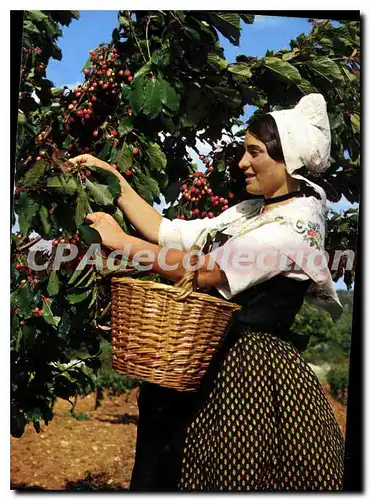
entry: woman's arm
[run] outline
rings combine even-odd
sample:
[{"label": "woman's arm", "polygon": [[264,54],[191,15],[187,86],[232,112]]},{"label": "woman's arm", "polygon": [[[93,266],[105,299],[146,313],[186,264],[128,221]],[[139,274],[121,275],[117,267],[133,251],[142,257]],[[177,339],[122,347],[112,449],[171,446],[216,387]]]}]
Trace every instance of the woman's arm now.
[{"label": "woman's arm", "polygon": [[[179,250],[174,248],[164,247],[160,246],[130,235],[124,232],[112,216],[103,212],[96,212],[87,216],[86,221],[93,228],[99,232],[103,245],[113,250],[119,250],[123,252],[127,258],[133,262],[134,266],[140,270],[149,270],[160,275],[169,280],[176,282],[184,276],[187,269],[191,254],[186,250]],[[199,288],[203,288],[223,282],[227,278],[214,259],[210,262],[210,254],[205,255],[201,254],[204,258],[199,268],[195,272],[197,282]]]},{"label": "woman's arm", "polygon": [[[158,246],[132,236],[126,235],[122,240],[119,250],[125,250],[129,247],[128,257],[144,265],[152,265],[151,271],[160,275],[169,280],[176,282],[182,278],[186,271],[186,262],[188,262],[190,255],[188,251]],[[198,287],[203,288],[223,283],[226,279],[226,275],[221,269],[217,262],[212,259],[210,254],[205,254],[203,263],[195,273]]]}]

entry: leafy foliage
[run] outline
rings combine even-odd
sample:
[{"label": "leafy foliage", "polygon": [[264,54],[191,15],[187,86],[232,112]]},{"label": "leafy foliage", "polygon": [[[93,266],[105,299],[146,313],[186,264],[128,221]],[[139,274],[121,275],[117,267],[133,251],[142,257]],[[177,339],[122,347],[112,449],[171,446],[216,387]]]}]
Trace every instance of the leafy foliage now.
[{"label": "leafy foliage", "polygon": [[[316,91],[323,93],[327,101],[333,134],[332,166],[319,180],[333,202],[343,194],[349,201],[359,201],[359,79],[359,23],[343,22],[336,28],[329,22],[314,24],[311,32],[291,41],[291,50],[269,51],[263,59],[240,55],[232,64],[227,61],[219,41],[219,32],[235,45],[239,43],[241,22],[252,24],[254,15],[223,12],[186,11],[118,11],[118,26],[112,31],[112,40],[91,51],[82,72],[86,81],[76,89],[56,88],[44,75],[50,57],[60,59],[62,54],[56,44],[62,26],[79,17],[75,11],[25,11],[25,17],[18,124],[14,206],[20,225],[20,234],[12,236],[12,334],[11,345],[12,367],[12,434],[20,437],[27,422],[33,422],[37,431],[41,419],[48,421],[52,418],[52,404],[56,397],[68,398],[95,387],[95,376],[101,365],[101,344],[110,340],[108,307],[110,298],[109,276],[90,266],[82,272],[77,266],[89,244],[99,241],[98,234],[84,223],[87,213],[98,210],[111,213],[126,232],[130,232],[130,223],[115,204],[120,189],[116,177],[91,168],[71,164],[68,159],[82,153],[90,153],[114,165],[141,196],[151,204],[163,194],[172,204],[164,214],[170,218],[212,217],[246,197],[237,166],[241,153],[241,131],[233,135],[233,127],[244,125],[239,118],[247,105],[257,106],[257,114],[292,105],[305,93]],[[29,236],[32,230],[53,242],[52,259],[60,243],[77,245],[78,255],[72,261],[64,262],[58,270],[52,269],[47,253],[39,252],[33,257],[46,268],[35,273],[28,267],[27,254],[32,245]],[[333,214],[329,222],[329,248],[334,249],[339,240],[350,249],[355,245],[356,213]],[[197,151],[197,139],[210,144],[212,151],[204,160],[206,172],[196,172],[186,146]],[[224,134],[230,137],[229,145],[221,141]],[[109,383],[121,385],[122,379],[113,382],[110,374]],[[101,387],[107,384],[101,371]],[[71,359],[77,359],[74,367],[68,365]],[[349,288],[353,276],[346,276]]]}]

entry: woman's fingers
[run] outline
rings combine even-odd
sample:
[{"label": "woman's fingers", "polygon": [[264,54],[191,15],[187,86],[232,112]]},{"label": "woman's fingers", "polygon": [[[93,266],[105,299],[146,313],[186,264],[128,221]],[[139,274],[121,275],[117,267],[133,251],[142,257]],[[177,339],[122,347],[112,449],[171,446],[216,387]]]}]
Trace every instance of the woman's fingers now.
[{"label": "woman's fingers", "polygon": [[82,154],[68,160],[69,162],[74,163],[89,163],[92,157],[90,156],[92,155]]}]

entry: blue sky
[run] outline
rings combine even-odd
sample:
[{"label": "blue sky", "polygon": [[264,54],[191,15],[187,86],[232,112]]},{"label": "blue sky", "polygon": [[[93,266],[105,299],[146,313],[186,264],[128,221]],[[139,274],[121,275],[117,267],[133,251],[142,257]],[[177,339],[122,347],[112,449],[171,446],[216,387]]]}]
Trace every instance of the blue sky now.
[{"label": "blue sky", "polygon": [[[110,42],[113,29],[118,26],[117,11],[94,11],[80,10],[80,20],[73,20],[69,27],[63,27],[63,36],[58,40],[58,44],[62,51],[63,57],[61,61],[50,60],[47,70],[47,76],[57,87],[65,85],[71,88],[83,80],[82,69],[88,57],[89,50],[104,42]],[[259,57],[264,56],[267,50],[278,50],[289,46],[289,41],[302,33],[309,33],[311,26],[307,19],[282,16],[256,16],[254,24],[250,25],[242,24],[242,33],[239,47],[234,46],[220,34],[221,43],[225,51],[225,57],[230,62],[234,62],[237,55],[242,54]],[[350,204],[343,198],[340,202],[335,204],[328,203],[328,205],[338,211],[349,208]],[[253,107],[249,107],[243,118],[247,119],[253,111]],[[341,279],[336,288],[343,288],[344,284]]]}]

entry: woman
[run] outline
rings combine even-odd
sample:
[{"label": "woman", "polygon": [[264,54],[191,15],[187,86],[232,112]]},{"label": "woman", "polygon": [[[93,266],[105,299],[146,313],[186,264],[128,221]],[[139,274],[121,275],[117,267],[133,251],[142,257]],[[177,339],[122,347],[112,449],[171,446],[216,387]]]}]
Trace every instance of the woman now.
[{"label": "woman", "polygon": [[[188,221],[163,219],[122,181],[122,195],[118,202],[131,221],[151,244],[124,234],[110,216],[101,213],[89,215],[87,219],[100,233],[104,244],[112,248],[123,248],[125,243],[132,243],[131,255],[139,249],[150,249],[157,258],[161,246],[171,247],[166,262],[180,264],[176,271],[163,271],[155,258],[152,270],[176,282],[185,272],[181,264],[184,253],[190,249],[204,228],[215,229],[216,237],[207,243],[205,262],[197,273],[197,287],[242,305],[221,349],[214,358],[199,390],[191,395],[144,383],[139,398],[139,423],[135,465],[131,485],[132,490],[230,491],[235,490],[338,490],[342,488],[344,449],[343,437],[319,381],[299,352],[304,347],[299,336],[294,336],[289,329],[306,296],[324,306],[336,320],[342,311],[326,262],[314,263],[315,257],[322,256],[325,233],[325,192],[302,175],[306,170],[321,171],[327,169],[330,150],[330,131],[325,102],[320,93],[303,97],[294,109],[273,112],[255,121],[248,129],[245,140],[245,153],[239,164],[246,176],[246,192],[261,196],[263,200],[247,200],[229,209],[216,218]],[[235,264],[235,257],[243,255],[244,259]],[[87,163],[97,161],[89,156]]]}]

